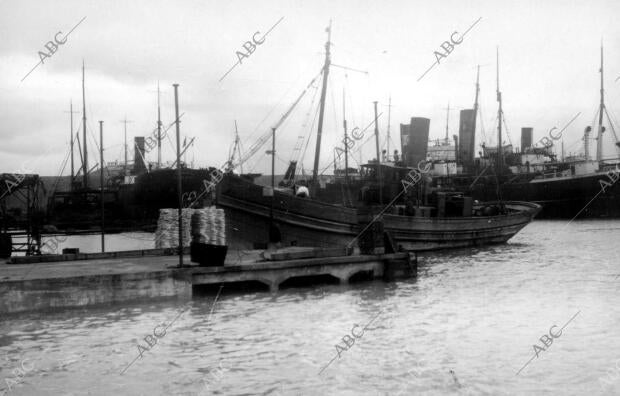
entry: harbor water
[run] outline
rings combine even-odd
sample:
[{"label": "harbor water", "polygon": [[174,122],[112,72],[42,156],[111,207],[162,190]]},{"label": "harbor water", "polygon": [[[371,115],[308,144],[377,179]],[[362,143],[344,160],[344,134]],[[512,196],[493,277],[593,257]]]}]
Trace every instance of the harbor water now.
[{"label": "harbor water", "polygon": [[[164,301],[11,316],[0,322],[0,388],[10,395],[469,395],[620,395],[620,268],[617,242],[620,238],[620,220],[587,220],[583,221],[534,221],[507,244],[429,254],[420,258],[418,278],[386,283],[380,281],[288,289],[272,294],[266,292],[209,294],[196,296],[190,301]],[[150,247],[150,234],[110,236],[106,241],[108,248]],[[98,251],[99,236],[72,237],[66,242],[85,251]],[[11,383],[15,369],[24,367],[21,384]]]}]

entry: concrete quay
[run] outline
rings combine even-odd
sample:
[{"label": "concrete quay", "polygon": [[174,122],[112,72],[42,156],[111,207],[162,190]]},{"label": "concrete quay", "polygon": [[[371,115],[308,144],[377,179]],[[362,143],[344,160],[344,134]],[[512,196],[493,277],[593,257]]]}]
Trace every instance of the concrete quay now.
[{"label": "concrete quay", "polygon": [[[335,252],[329,257],[308,257],[308,250],[298,248],[268,253],[257,251],[245,252],[243,260],[239,260],[234,253],[229,254],[223,267],[200,267],[195,265],[178,268],[178,256],[138,256],[132,252],[115,254],[116,258],[109,258],[0,265],[0,315],[41,310],[49,310],[141,301],[164,298],[191,299],[194,291],[206,286],[228,285],[233,286],[250,282],[264,286],[265,290],[276,292],[283,283],[293,280],[311,283],[317,279],[330,279],[335,283],[348,283],[352,278],[360,276],[364,279],[383,279],[387,281],[414,276],[417,269],[417,259],[408,253],[368,255],[346,255]],[[183,263],[192,264],[186,254]],[[271,261],[263,260],[266,255]]]}]

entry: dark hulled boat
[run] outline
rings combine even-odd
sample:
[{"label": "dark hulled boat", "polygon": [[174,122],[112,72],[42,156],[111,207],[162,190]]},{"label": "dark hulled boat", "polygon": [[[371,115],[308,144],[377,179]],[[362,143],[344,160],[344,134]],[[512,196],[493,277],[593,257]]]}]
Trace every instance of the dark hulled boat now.
[{"label": "dark hulled boat", "polygon": [[[249,249],[267,242],[271,220],[271,211],[273,211],[273,222],[279,226],[283,245],[299,245],[323,247],[335,247],[353,245],[357,237],[376,216],[385,208],[377,205],[359,207],[349,207],[296,196],[290,193],[275,190],[273,197],[269,196],[269,187],[260,186],[232,174],[227,174],[218,187],[216,205],[226,210],[227,232],[229,243],[233,248]],[[512,202],[473,204],[467,208],[462,199],[460,206],[454,202],[446,216],[446,207],[450,202],[446,199],[443,213],[439,213],[436,205],[420,205],[414,208],[413,213],[406,211],[405,205],[396,205],[389,207],[389,213],[384,212],[381,217],[384,229],[392,235],[397,245],[406,250],[423,250],[456,248],[506,242],[530,222],[540,209],[539,205],[523,202]]]}]

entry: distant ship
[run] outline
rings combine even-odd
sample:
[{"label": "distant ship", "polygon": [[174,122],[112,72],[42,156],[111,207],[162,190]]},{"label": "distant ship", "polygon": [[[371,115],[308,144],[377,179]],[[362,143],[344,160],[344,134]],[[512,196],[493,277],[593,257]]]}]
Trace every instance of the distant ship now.
[{"label": "distant ship", "polygon": [[[620,175],[620,158],[603,159],[603,136],[609,133],[604,125],[606,120],[615,140],[614,150],[620,150],[617,136],[604,102],[603,71],[603,50],[601,46],[601,80],[596,141],[597,145],[596,157],[592,159],[590,146],[592,127],[586,127],[583,137],[584,154],[564,156],[563,143],[558,141],[561,134],[578,116],[574,117],[561,131],[553,130],[537,144],[533,144],[533,127],[521,128],[521,150],[514,150],[512,145],[501,145],[501,150],[496,147],[488,147],[482,144],[479,158],[475,156],[475,136],[479,86],[477,77],[474,109],[461,110],[459,134],[454,136],[454,144],[447,138],[428,143],[428,119],[413,118],[410,125],[401,125],[401,131],[412,128],[414,145],[403,143],[404,157],[414,155],[418,158],[424,158],[433,163],[432,177],[434,186],[466,192],[476,199],[481,201],[498,198],[539,203],[543,208],[538,218],[577,218],[620,217],[620,185],[616,181]],[[500,106],[498,113],[498,141],[502,141],[502,126],[501,93],[498,86],[497,93]],[[562,144],[562,156],[553,153],[552,148]]]}]

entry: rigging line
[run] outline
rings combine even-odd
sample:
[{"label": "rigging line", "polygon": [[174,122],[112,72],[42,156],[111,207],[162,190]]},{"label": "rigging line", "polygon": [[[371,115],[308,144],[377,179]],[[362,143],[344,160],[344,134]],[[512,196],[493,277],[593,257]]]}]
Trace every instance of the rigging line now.
[{"label": "rigging line", "polygon": [[[291,91],[297,84],[301,80],[302,76],[300,73],[295,81],[291,82],[290,86],[280,99],[271,109],[263,119],[258,123],[253,131],[246,137],[246,141],[251,140],[255,136],[256,132],[260,129],[262,130],[262,125],[272,114],[284,101]],[[321,70],[320,75],[322,72],[322,68]],[[314,85],[314,80],[313,83]]]},{"label": "rigging line", "polygon": [[[333,84],[329,84],[329,83],[331,76],[329,76],[328,79],[328,85],[330,88],[330,92],[332,100],[332,104],[334,120],[334,125],[338,127],[338,117],[336,107],[336,101],[334,93]],[[338,130],[338,128],[334,126],[334,130]],[[336,133],[336,137],[340,134]]]},{"label": "rigging line", "polygon": [[504,112],[502,109],[502,116],[503,116],[502,120],[506,130],[506,134],[508,138],[510,145],[512,145],[512,141],[510,135],[510,134],[507,123],[506,122],[506,117]]},{"label": "rigging line", "polygon": [[478,107],[479,113],[480,127],[480,131],[482,135],[482,141],[485,142],[486,142],[486,134],[484,130],[484,120],[482,114],[482,107],[480,104]]},{"label": "rigging line", "polygon": [[54,193],[55,192],[61,176],[67,164],[70,154],[70,150],[68,150],[67,154],[62,164],[62,167],[58,176],[57,176],[52,189],[50,193],[50,195]]},{"label": "rigging line", "polygon": [[308,136],[301,160],[302,168],[304,167],[303,162],[305,159],[305,157],[309,144],[314,133],[314,126],[318,116],[319,112],[319,106],[317,106],[314,117],[311,124]]},{"label": "rigging line", "polygon": [[92,121],[94,118],[90,104],[89,105],[87,111],[88,111],[89,117],[88,119],[87,117],[87,129],[94,142],[94,143],[98,153],[99,151],[99,147],[97,143],[97,139],[93,131],[95,130],[92,125]]},{"label": "rigging line", "polygon": [[260,148],[270,140],[272,136],[272,130],[277,129],[283,124],[300,102],[308,91],[313,85],[318,78],[323,72],[319,72],[306,86],[303,91],[296,99],[294,103],[289,107],[284,115],[282,115],[275,125],[272,126],[269,131],[264,134],[256,141],[252,145],[245,156],[237,161],[237,163],[228,165],[227,168],[235,168],[246,162],[258,152]]},{"label": "rigging line", "polygon": [[319,90],[318,91],[318,86],[313,86],[314,90],[314,93],[311,100],[309,108],[307,112],[304,120],[302,124],[302,128],[307,128],[307,125],[309,120],[312,113],[312,108],[313,110],[314,106]]},{"label": "rigging line", "polygon": [[613,112],[609,112],[607,108],[607,105],[605,109],[608,116],[609,117],[611,117],[610,123],[614,123],[614,124],[618,125],[618,123],[614,113]]},{"label": "rigging line", "polygon": [[[370,134],[366,140],[362,143],[353,151],[349,150],[350,155],[352,156],[359,151],[360,151],[363,146],[375,137],[374,134]],[[363,133],[367,130],[374,125],[375,120],[373,119],[369,125],[365,128],[359,133]],[[321,171],[320,175],[323,175],[326,170],[330,168],[331,168],[334,163],[334,159],[327,167],[326,167]],[[379,114],[376,118],[378,120],[383,113],[384,112],[380,113]]]},{"label": "rigging line", "polygon": [[607,110],[605,106],[604,110],[607,117],[608,123],[609,121],[609,126],[612,130],[616,142],[618,141],[618,137],[615,130],[613,126],[613,123]]},{"label": "rigging line", "polygon": [[284,164],[287,165],[290,163],[288,162],[284,159],[276,154],[275,156],[276,158],[277,159]]}]

